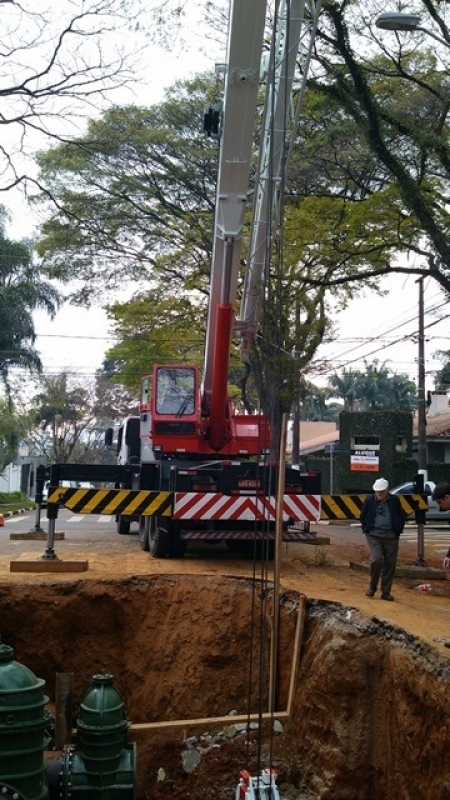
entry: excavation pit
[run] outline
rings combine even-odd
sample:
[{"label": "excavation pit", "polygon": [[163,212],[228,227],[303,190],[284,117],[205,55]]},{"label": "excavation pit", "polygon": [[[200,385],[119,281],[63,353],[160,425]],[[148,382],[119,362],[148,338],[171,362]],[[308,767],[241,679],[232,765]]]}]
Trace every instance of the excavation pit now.
[{"label": "excavation pit", "polygon": [[[276,734],[271,738],[272,721],[253,727],[248,735],[229,718],[229,726],[208,719],[268,711],[270,632],[274,593],[247,579],[173,575],[122,580],[0,586],[0,633],[3,643],[14,646],[14,657],[46,682],[45,691],[54,702],[56,674],[73,672],[72,709],[74,725],[80,700],[95,674],[103,669],[114,675],[114,684],[122,694],[130,723],[129,740],[137,743],[138,800],[222,800],[233,800],[240,769],[273,766],[277,772],[281,800],[410,800],[444,800],[450,797],[449,661],[405,631],[341,605],[308,599],[300,647],[295,649],[301,595],[289,590],[280,597],[280,643],[276,674],[275,705]],[[200,757],[191,772],[182,767],[187,741]],[[171,721],[173,726],[154,728],[151,724]],[[260,649],[264,666],[261,678],[258,669]],[[284,718],[291,700],[290,719]],[[264,698],[259,704],[260,684]],[[250,673],[250,651],[254,657]]]}]

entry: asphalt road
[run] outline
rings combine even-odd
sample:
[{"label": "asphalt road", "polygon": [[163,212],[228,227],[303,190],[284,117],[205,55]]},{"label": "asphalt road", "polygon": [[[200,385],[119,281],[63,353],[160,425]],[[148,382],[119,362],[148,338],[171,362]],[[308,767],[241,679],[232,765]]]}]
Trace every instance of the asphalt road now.
[{"label": "asphalt road", "polygon": [[[72,548],[94,553],[107,547],[110,551],[127,553],[132,552],[138,553],[140,549],[137,533],[137,526],[133,525],[129,537],[117,534],[114,516],[107,516],[74,514],[69,510],[61,509],[56,522],[56,534],[64,532],[64,540],[55,540],[55,551],[69,552]],[[35,512],[31,511],[24,514],[5,519],[5,526],[0,529],[1,552],[4,557],[18,558],[22,553],[39,554],[45,552],[46,540],[37,541],[30,538],[12,539],[11,534],[31,534],[35,529]],[[319,523],[312,528],[321,536],[329,537],[332,551],[341,552],[342,559],[352,560],[360,550],[365,541],[357,521],[341,523]],[[440,568],[446,552],[450,544],[450,525],[446,522],[425,525],[424,538],[425,545],[424,552],[426,561],[432,566]],[[418,545],[417,526],[408,522],[401,538],[399,562],[413,564],[419,553]],[[216,558],[222,550],[223,556],[233,560],[233,556],[223,545],[213,546],[202,543],[189,546],[188,552],[197,552],[203,557]],[[41,517],[41,527],[46,535],[49,524],[44,511]],[[298,547],[294,544],[289,544],[289,549]]]}]

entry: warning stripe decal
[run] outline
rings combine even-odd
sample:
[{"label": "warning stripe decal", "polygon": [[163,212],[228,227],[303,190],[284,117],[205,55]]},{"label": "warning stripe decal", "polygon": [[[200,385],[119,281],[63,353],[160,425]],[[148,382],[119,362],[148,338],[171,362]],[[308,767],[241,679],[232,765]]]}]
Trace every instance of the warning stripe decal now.
[{"label": "warning stripe decal", "polygon": [[75,513],[110,515],[114,514],[171,517],[173,507],[173,493],[165,492],[142,490],[112,489],[91,489],[58,487],[49,491],[48,503],[60,503]]},{"label": "warning stripe decal", "polygon": [[[251,541],[270,540],[275,540],[275,532],[245,531],[220,531],[216,532],[206,531],[187,531],[183,530],[181,534],[182,540],[190,541],[197,540],[205,540],[210,542],[228,540],[247,540]],[[316,533],[315,533],[284,531],[282,534],[282,540],[287,541],[302,542],[300,541],[315,542],[318,538]],[[319,538],[318,543],[321,543]]]},{"label": "warning stripe decal", "polygon": [[[217,520],[274,521],[276,517],[276,496],[247,495],[231,496],[215,493],[188,493],[175,493],[174,519],[182,520]],[[285,495],[283,502],[283,521],[318,521],[320,513],[320,495]]]},{"label": "warning stripe decal", "polygon": [[[173,517],[178,520],[211,520],[276,521],[276,496],[247,495],[231,496],[215,492],[209,493],[190,492],[176,493],[161,491],[115,489],[92,489],[57,487],[49,490],[48,503],[62,504],[75,513],[110,515],[114,514]],[[298,495],[290,494],[283,497],[283,521],[306,521],[359,519],[362,506],[367,495]],[[419,495],[398,495],[404,511],[407,515],[428,508],[427,499]]]},{"label": "warning stripe decal", "polygon": [[[367,495],[362,494],[360,495],[322,495],[322,499],[320,520],[334,520],[359,519],[363,503]],[[404,511],[408,515],[413,513],[418,510],[426,510],[428,506],[426,498],[419,495],[397,495]]]}]

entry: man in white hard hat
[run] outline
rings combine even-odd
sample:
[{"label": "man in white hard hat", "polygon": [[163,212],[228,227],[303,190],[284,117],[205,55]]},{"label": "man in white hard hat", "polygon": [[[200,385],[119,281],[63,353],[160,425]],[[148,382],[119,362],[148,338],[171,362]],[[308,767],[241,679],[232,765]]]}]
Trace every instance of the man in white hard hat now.
[{"label": "man in white hard hat", "polygon": [[384,478],[378,478],[373,485],[374,494],[368,495],[363,504],[360,517],[362,529],[366,537],[370,553],[370,575],[369,586],[365,593],[369,597],[373,597],[377,590],[381,575],[381,599],[389,601],[395,600],[390,591],[394,580],[398,553],[399,537],[405,526],[405,516],[398,496],[389,493],[389,482]]}]

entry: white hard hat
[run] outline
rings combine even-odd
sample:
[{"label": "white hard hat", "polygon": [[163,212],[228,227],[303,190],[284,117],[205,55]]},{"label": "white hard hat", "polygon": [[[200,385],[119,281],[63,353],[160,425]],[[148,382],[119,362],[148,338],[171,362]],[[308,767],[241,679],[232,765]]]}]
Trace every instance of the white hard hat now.
[{"label": "white hard hat", "polygon": [[378,478],[374,483],[372,489],[377,492],[386,490],[389,486],[389,482],[386,479],[382,478]]}]

